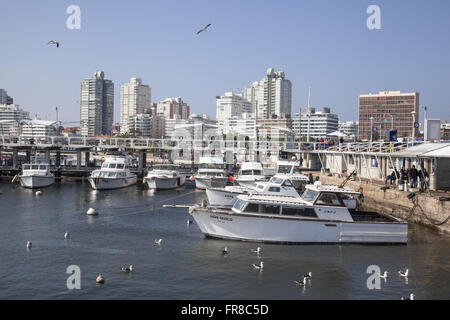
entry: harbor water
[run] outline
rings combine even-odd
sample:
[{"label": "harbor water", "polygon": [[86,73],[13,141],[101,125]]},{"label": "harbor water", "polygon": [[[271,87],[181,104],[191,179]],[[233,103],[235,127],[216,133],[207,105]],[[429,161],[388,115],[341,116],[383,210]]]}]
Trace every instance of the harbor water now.
[{"label": "harbor water", "polygon": [[[151,192],[141,184],[118,190],[94,192],[87,182],[61,182],[41,190],[43,195],[37,196],[34,190],[24,189],[3,179],[0,184],[0,299],[288,299],[388,299],[397,300],[412,293],[419,299],[450,299],[450,237],[421,226],[409,224],[408,245],[292,245],[262,244],[205,238],[196,225],[185,208],[163,208],[163,204],[183,204],[200,202],[206,198],[205,192],[196,190],[191,183],[177,190]],[[381,271],[390,271],[387,280],[381,279],[381,289],[369,289],[367,268],[372,265],[379,266]],[[67,279],[72,275],[66,272],[70,265],[79,266],[81,273],[81,289],[68,290]],[[310,270],[313,276],[304,288],[296,286],[293,280],[299,280]],[[397,270],[409,268],[409,276],[407,280],[399,276]],[[105,282],[101,287],[94,282],[99,272],[103,275]],[[264,270],[255,270],[251,265],[264,260]],[[92,207],[99,212],[99,216],[87,216],[86,211]],[[129,274],[121,272],[121,267],[133,265],[133,272]],[[250,251],[258,246],[262,248],[260,256]],[[222,255],[222,249],[228,246],[228,255]],[[155,245],[154,239],[162,239],[161,245]],[[32,242],[31,250],[26,248],[27,240]],[[65,240],[64,233],[69,231],[69,237]]]}]

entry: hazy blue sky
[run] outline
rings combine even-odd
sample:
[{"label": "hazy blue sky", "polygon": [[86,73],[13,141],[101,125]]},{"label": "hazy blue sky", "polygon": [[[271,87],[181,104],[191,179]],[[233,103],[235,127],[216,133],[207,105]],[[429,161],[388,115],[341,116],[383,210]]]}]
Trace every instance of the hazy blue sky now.
[{"label": "hazy blue sky", "polygon": [[[420,93],[420,104],[429,106],[429,118],[450,119],[450,0],[415,1],[338,0],[320,1],[211,0],[203,1],[141,1],[71,0],[43,1],[2,0],[0,26],[0,88],[5,88],[15,101],[32,114],[37,113],[41,118],[55,119],[55,106],[60,107],[60,119],[67,121],[79,121],[79,93],[81,80],[92,75],[95,70],[104,70],[106,78],[115,82],[115,122],[119,121],[120,99],[120,85],[129,81],[129,77],[139,77],[152,88],[152,101],[180,96],[191,105],[191,113],[206,113],[215,118],[215,96],[242,88],[263,77],[268,67],[284,70],[287,78],[292,81],[292,103],[293,113],[307,104],[307,86],[312,85],[312,106],[328,106],[344,120],[358,120],[358,94],[388,90],[415,91]],[[66,9],[71,3],[81,7],[81,30],[69,30],[66,26],[67,16]],[[367,7],[373,3],[381,7],[381,30],[367,30]],[[212,24],[208,32],[196,36],[196,31],[208,23]],[[46,44],[52,38],[62,43],[59,49]]]}]

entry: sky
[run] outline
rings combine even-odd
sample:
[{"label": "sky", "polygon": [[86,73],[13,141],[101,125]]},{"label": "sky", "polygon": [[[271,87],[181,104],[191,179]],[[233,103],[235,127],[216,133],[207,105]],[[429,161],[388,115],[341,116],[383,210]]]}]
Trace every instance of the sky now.
[{"label": "sky", "polygon": [[[56,119],[55,107],[59,107],[59,119],[69,125],[80,120],[80,81],[91,76],[97,70],[102,70],[115,85],[114,123],[120,120],[120,86],[136,76],[152,88],[152,103],[168,97],[182,97],[191,107],[191,113],[205,113],[215,119],[216,97],[230,91],[236,92],[265,76],[268,67],[283,71],[292,84],[292,114],[307,105],[308,86],[311,86],[311,105],[318,107],[327,106],[344,121],[358,119],[358,95],[389,90],[420,93],[420,105],[428,106],[428,118],[450,120],[450,0],[413,1],[317,0],[312,1],[290,0],[213,0],[173,1],[131,0],[125,1],[107,0],[61,0],[47,1],[1,0],[0,39],[0,87],[6,90],[22,108],[42,119],[51,120]],[[368,30],[366,23],[370,15],[366,11],[369,5],[379,5],[381,12],[381,29]],[[78,5],[81,11],[81,29],[67,29],[66,22],[70,15],[65,12],[70,5]],[[197,31],[208,23],[212,24],[208,31],[197,35]],[[46,44],[50,40],[60,41],[60,48]]]}]

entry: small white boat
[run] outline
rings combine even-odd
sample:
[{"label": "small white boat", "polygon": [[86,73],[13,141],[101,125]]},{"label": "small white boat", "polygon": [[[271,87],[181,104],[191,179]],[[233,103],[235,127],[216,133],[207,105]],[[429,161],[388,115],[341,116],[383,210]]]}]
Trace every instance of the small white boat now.
[{"label": "small white boat", "polygon": [[194,177],[196,186],[196,188],[201,189],[205,189],[215,187],[225,187],[228,181],[228,177],[226,175],[224,167],[224,163],[222,157],[200,157],[199,162],[199,168],[197,173]]},{"label": "small white boat", "polygon": [[[276,195],[299,198],[300,196],[298,192],[291,182],[288,176],[280,175],[282,176],[276,175],[269,180],[270,181],[254,183],[254,185],[250,187],[234,186],[226,186],[223,188],[207,188],[206,192],[208,199],[209,205],[229,206],[233,205],[239,195],[248,194],[255,194]],[[304,184],[308,183],[309,179],[303,180]]]},{"label": "small white boat", "polygon": [[251,187],[256,183],[254,182],[266,181],[268,180],[267,176],[263,174],[264,170],[260,162],[243,162],[238,173],[234,179],[240,186],[247,187]]},{"label": "small white boat", "polygon": [[165,164],[163,165],[155,165],[151,171],[149,171],[144,179],[144,181],[150,189],[172,189],[177,188],[185,184],[185,175],[180,173],[178,170],[180,166],[172,164]]},{"label": "small white boat", "polygon": [[18,176],[21,186],[25,188],[38,188],[47,187],[51,185],[55,182],[55,177],[50,171],[50,166],[48,163],[40,162],[25,164],[23,166],[22,173]]},{"label": "small white boat", "polygon": [[351,208],[344,200],[344,195],[359,195],[360,193],[350,189],[316,184],[307,186],[305,191],[300,198],[258,194],[240,195],[233,207],[210,206],[196,205],[189,207],[189,212],[194,218],[202,233],[208,237],[236,240],[281,243],[407,243],[408,223],[387,214],[382,214],[374,212],[366,212]]},{"label": "small white boat", "polygon": [[88,180],[94,190],[116,189],[126,187],[133,185],[137,183],[137,175],[130,173],[131,160],[128,156],[113,156],[107,155],[104,162],[100,170],[94,170]]},{"label": "small white boat", "polygon": [[288,177],[293,185],[302,192],[304,191],[304,187],[305,181],[309,181],[309,178],[300,172],[300,162],[296,161],[277,161],[277,176],[282,177]]}]

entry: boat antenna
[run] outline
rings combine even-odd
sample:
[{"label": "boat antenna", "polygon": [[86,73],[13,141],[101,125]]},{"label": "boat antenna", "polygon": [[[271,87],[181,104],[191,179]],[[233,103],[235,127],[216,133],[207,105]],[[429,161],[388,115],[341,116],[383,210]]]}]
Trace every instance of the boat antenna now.
[{"label": "boat antenna", "polygon": [[353,175],[355,174],[356,170],[356,169],[352,171],[346,178],[338,187],[339,188],[343,188],[344,186]]}]

